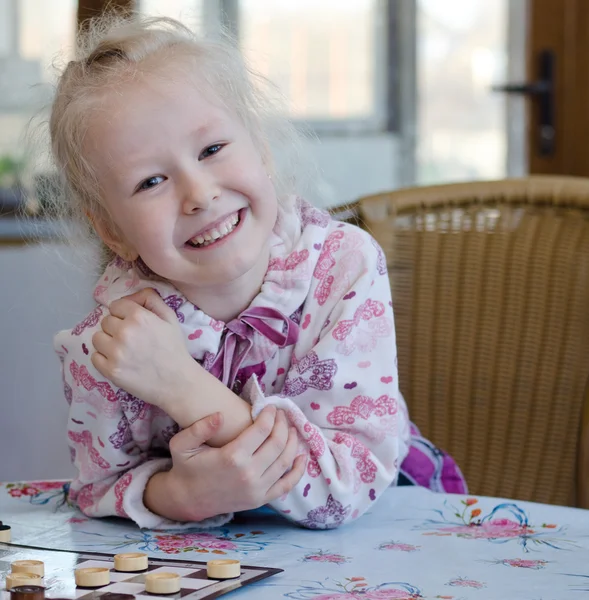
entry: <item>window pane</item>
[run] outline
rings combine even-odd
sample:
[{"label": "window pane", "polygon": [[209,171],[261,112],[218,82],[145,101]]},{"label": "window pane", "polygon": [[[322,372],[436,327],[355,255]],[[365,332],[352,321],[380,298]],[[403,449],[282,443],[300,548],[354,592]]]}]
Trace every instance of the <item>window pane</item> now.
[{"label": "window pane", "polygon": [[36,0],[21,0],[18,2],[20,13],[19,34],[19,52],[21,57],[30,61],[38,61],[41,68],[41,76],[44,81],[52,81],[55,74],[51,67],[56,60],[60,63],[70,59],[73,46],[77,15],[77,0],[55,0],[45,3],[41,3]]},{"label": "window pane", "polygon": [[[77,0],[54,0],[50,3],[41,3],[35,0],[20,0],[16,3],[9,0],[0,0],[0,39],[4,40],[0,47],[0,157],[5,165],[14,160],[20,160],[24,152],[22,137],[29,119],[49,100],[49,86],[39,86],[39,82],[54,82],[56,73],[52,64],[59,65],[70,60],[73,45],[77,7]],[[12,180],[12,176],[4,174],[0,187]]]},{"label": "window pane", "polygon": [[432,183],[448,181],[499,178],[506,175],[507,134],[505,113],[506,100],[504,95],[491,91],[491,86],[505,80],[507,56],[507,20],[508,0],[445,0],[418,0],[417,47],[418,128],[417,145],[417,174],[419,183]]},{"label": "window pane", "polygon": [[140,14],[151,16],[162,16],[177,19],[192,30],[197,32],[201,32],[203,28],[202,18],[203,16],[203,2],[206,0],[138,0]]},{"label": "window pane", "polygon": [[255,69],[277,84],[287,99],[292,116],[299,118],[324,120],[374,117],[379,108],[376,89],[379,55],[378,0],[297,0],[241,0],[239,18],[240,43],[246,57]]}]

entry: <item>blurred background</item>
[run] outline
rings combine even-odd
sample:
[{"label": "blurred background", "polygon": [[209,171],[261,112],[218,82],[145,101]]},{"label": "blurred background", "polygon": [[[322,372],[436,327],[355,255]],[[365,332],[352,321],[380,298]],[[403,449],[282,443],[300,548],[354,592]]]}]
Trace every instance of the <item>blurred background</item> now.
[{"label": "blurred background", "polygon": [[[277,84],[285,96],[291,117],[316,133],[307,146],[323,177],[315,200],[327,208],[349,203],[366,194],[420,184],[497,179],[534,173],[589,174],[585,159],[569,152],[587,132],[586,118],[571,128],[570,117],[578,114],[587,90],[587,76],[579,77],[578,45],[585,40],[569,37],[565,48],[560,26],[576,20],[567,10],[581,10],[582,2],[563,3],[553,0],[138,0],[119,0],[110,4],[139,10],[142,14],[173,16],[199,32],[213,33],[224,25],[234,32],[245,56],[255,68]],[[39,185],[54,176],[41,158],[28,152],[22,139],[33,115],[47,116],[41,107],[49,102],[58,69],[70,60],[78,23],[98,13],[107,2],[99,0],[0,0],[0,480],[71,476],[65,437],[67,408],[61,387],[58,361],[52,349],[52,336],[58,329],[71,327],[91,309],[94,274],[53,238],[51,228],[43,220],[43,200]],[[534,88],[521,86],[548,75],[538,53],[548,47],[559,53],[560,65],[569,65],[559,81],[557,100]],[[26,193],[35,220],[23,223],[14,213]],[[492,88],[510,82],[520,86],[508,95]],[[31,233],[43,236],[46,243],[32,243]]]}]

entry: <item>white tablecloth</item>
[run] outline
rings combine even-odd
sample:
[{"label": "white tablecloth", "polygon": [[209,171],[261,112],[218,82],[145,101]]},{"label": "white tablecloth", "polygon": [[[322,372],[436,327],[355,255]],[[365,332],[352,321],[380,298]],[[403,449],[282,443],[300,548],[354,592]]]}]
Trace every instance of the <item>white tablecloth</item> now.
[{"label": "white tablecloth", "polygon": [[63,482],[0,483],[0,520],[12,526],[13,543],[48,548],[112,553],[142,551],[154,556],[204,561],[217,556],[239,559],[246,564],[284,568],[283,573],[234,593],[237,598],[316,600],[452,599],[457,600],[579,600],[589,597],[589,511],[499,499],[434,494],[425,489],[409,487],[391,488],[374,506],[372,510],[353,524],[333,531],[309,531],[293,526],[268,510],[240,514],[232,524],[208,532],[196,531],[179,534],[141,530],[124,520],[91,520],[66,504]]}]

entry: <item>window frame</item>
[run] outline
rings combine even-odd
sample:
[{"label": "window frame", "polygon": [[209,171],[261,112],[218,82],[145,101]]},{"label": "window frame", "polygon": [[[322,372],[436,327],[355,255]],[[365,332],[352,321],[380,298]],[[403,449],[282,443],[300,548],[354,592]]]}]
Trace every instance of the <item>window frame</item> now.
[{"label": "window frame", "polygon": [[[383,133],[400,133],[399,77],[396,71],[400,70],[399,51],[400,28],[403,21],[402,14],[406,7],[415,1],[405,2],[401,0],[377,0],[377,18],[376,37],[374,41],[377,74],[375,80],[375,110],[372,116],[363,118],[323,119],[303,119],[293,118],[293,122],[301,125],[319,135],[342,136]],[[221,0],[217,3],[220,21],[239,39],[239,8],[240,0]],[[206,4],[212,0],[205,0]]]}]

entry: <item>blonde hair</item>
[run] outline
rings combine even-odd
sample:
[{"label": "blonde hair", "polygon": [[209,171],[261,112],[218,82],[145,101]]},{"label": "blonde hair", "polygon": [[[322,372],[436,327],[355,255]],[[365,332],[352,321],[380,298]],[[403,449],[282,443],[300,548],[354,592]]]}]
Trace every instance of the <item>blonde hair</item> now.
[{"label": "blonde hair", "polygon": [[[132,19],[112,15],[93,20],[80,36],[74,60],[70,61],[60,76],[50,114],[49,125],[52,157],[60,176],[61,193],[53,194],[48,203],[48,211],[54,218],[74,223],[84,238],[97,237],[92,224],[92,218],[101,218],[116,229],[101,201],[100,191],[95,173],[84,153],[84,143],[89,111],[99,104],[104,94],[116,88],[118,84],[149,71],[174,66],[174,61],[185,58],[196,58],[198,73],[220,101],[241,120],[266,161],[279,202],[279,219],[296,214],[297,208],[292,196],[305,194],[312,178],[313,168],[309,161],[304,167],[303,135],[288,119],[279,93],[267,80],[248,67],[234,41],[223,31],[213,39],[201,38],[179,22],[168,18],[148,18],[136,16]],[[106,249],[107,259],[115,256]]]}]

